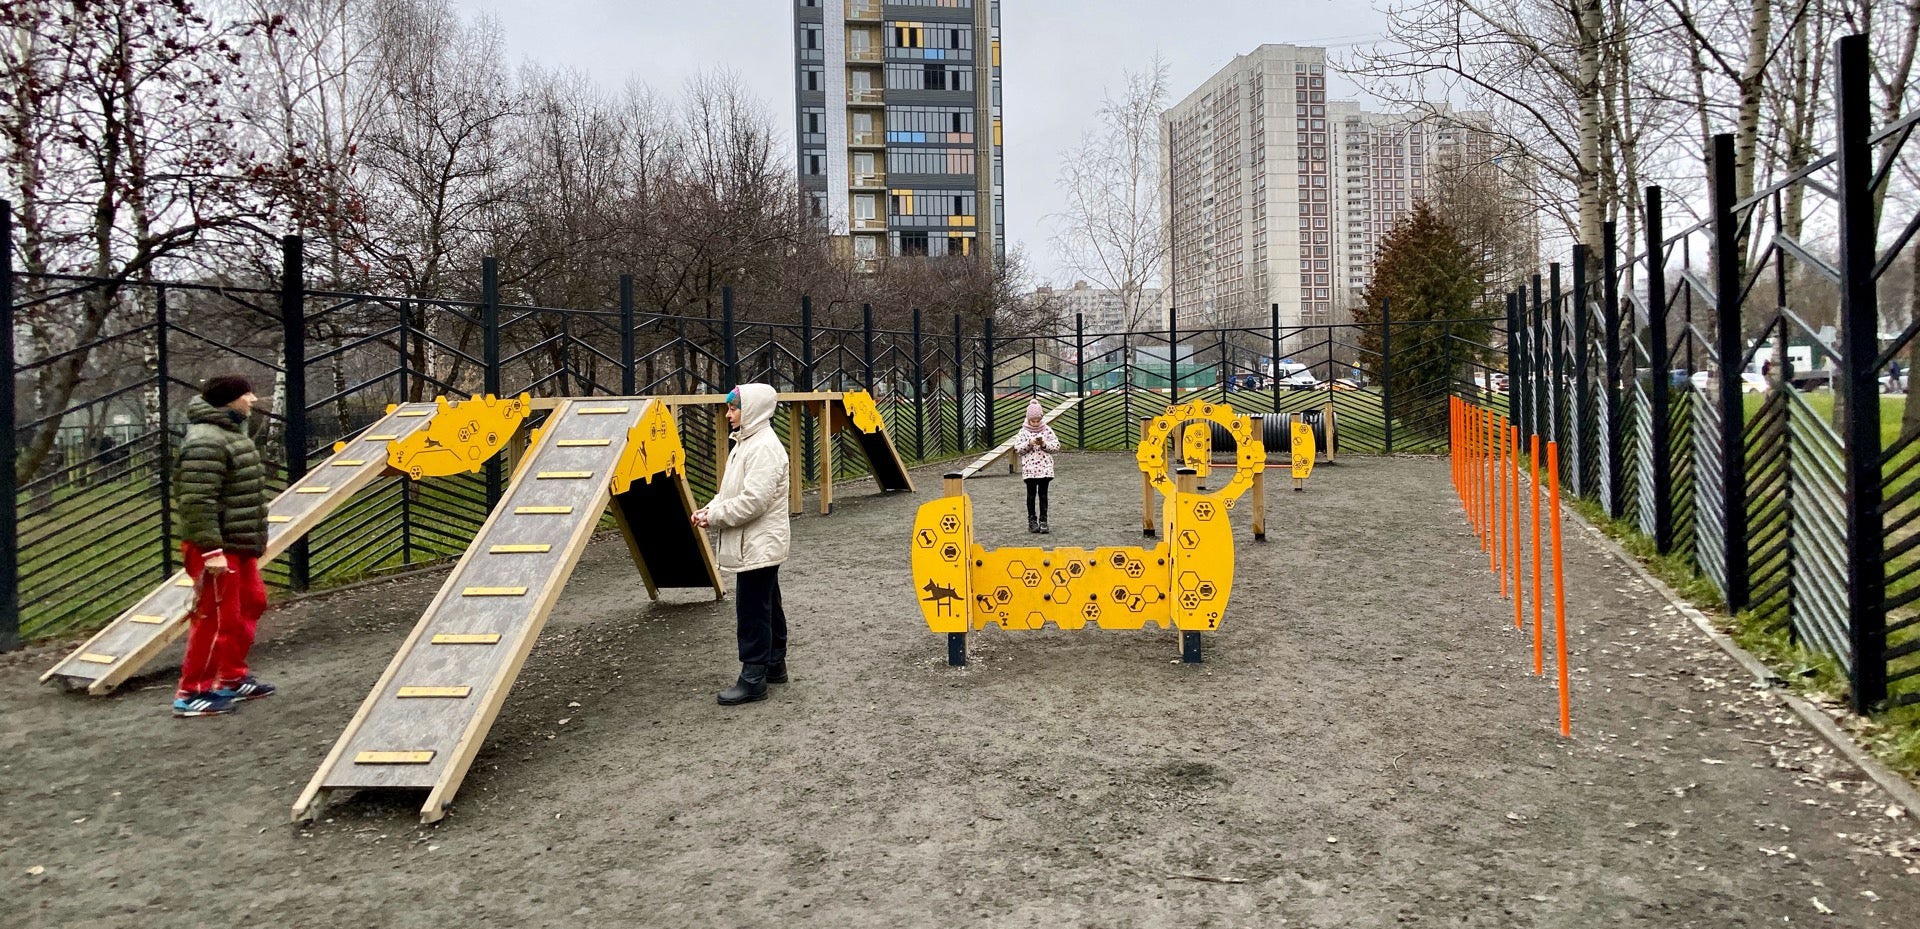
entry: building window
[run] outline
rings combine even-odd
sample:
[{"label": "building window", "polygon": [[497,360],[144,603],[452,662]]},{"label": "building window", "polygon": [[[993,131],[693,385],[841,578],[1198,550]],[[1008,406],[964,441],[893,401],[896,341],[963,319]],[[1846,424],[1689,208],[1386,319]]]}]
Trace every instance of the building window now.
[{"label": "building window", "polygon": [[929,249],[929,241],[928,234],[924,231],[904,231],[896,234],[897,254],[903,256],[927,256]]},{"label": "building window", "polygon": [[854,218],[858,220],[870,220],[876,217],[876,198],[868,193],[853,197]]}]

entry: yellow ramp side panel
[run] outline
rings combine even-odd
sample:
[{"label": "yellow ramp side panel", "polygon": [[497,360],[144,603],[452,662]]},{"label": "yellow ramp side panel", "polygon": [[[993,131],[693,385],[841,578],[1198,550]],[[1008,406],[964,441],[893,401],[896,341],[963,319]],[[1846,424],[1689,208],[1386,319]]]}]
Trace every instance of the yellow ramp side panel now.
[{"label": "yellow ramp side panel", "polygon": [[612,473],[612,513],[651,597],[657,599],[660,589],[709,589],[718,599],[725,589],[704,532],[690,522],[696,505],[684,473],[685,453],[673,414],[665,403],[650,399],[635,425],[627,432],[624,450]]},{"label": "yellow ramp side panel", "polygon": [[489,395],[453,402],[438,397],[436,413],[425,429],[393,441],[387,449],[387,461],[396,470],[416,480],[426,477],[442,477],[478,471],[486,461],[506,448],[507,442],[523,423],[531,411],[531,398],[524,394],[514,398],[499,398]]},{"label": "yellow ramp side panel", "polygon": [[[627,439],[643,412],[638,401],[619,414],[585,415],[574,401],[561,401],[547,418],[539,442],[528,448],[529,463],[507,490],[296,803],[296,817],[316,811],[325,793],[338,789],[407,788],[429,791],[420,813],[426,822],[439,819],[453,798],[610,499],[610,475],[626,451]],[[589,472],[599,477],[579,480],[539,480],[541,472]],[[485,428],[506,430],[506,418]],[[409,758],[407,764],[378,759]]]},{"label": "yellow ramp side panel", "polygon": [[836,403],[829,403],[832,430],[836,433],[850,433],[868,462],[877,485],[884,491],[913,491],[912,478],[891,438],[875,401],[866,391],[850,391],[841,395]]},{"label": "yellow ramp side panel", "polygon": [[[389,407],[386,415],[354,438],[337,443],[332,457],[311,467],[307,475],[292,484],[268,505],[268,539],[262,564],[277,557],[365,487],[388,473],[388,446],[430,428],[437,419],[437,404],[409,403]],[[123,682],[143,670],[186,630],[188,614],[195,594],[194,581],[178,571],[42,676],[43,683],[57,681],[98,695],[109,693]],[[79,660],[85,654],[114,656],[113,662],[104,663]]]},{"label": "yellow ramp side panel", "polygon": [[1316,450],[1312,427],[1297,416],[1291,424],[1291,438],[1292,442],[1291,455],[1292,460],[1291,469],[1293,479],[1298,482],[1308,479],[1312,471],[1315,460]]},{"label": "yellow ramp side panel", "polygon": [[970,629],[970,606],[973,596],[969,556],[973,552],[971,497],[958,495],[931,500],[918,508],[911,543],[911,565],[921,611],[931,631],[938,633],[964,633]]}]

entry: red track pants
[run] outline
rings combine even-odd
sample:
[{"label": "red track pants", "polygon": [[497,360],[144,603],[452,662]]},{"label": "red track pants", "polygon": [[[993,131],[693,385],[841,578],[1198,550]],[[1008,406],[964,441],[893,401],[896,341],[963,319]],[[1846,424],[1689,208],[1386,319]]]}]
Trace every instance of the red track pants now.
[{"label": "red track pants", "polygon": [[257,557],[226,551],[227,570],[211,577],[203,577],[204,558],[200,549],[191,542],[182,543],[186,572],[196,581],[199,597],[192,611],[178,695],[183,696],[237,683],[248,675],[247,657],[255,638],[257,623],[267,606],[267,596]]}]

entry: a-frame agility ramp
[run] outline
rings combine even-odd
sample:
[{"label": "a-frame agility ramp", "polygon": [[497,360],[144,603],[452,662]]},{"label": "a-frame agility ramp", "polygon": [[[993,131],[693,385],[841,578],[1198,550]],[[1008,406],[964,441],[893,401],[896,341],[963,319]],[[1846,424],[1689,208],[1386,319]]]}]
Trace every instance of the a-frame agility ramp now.
[{"label": "a-frame agility ramp", "polygon": [[[545,401],[552,411],[535,436],[506,493],[291,809],[295,820],[317,817],[331,791],[375,788],[426,790],[422,822],[443,818],[601,516],[611,510],[651,596],[667,588],[725,591],[703,532],[690,523],[695,504],[685,478],[685,457],[672,408],[723,399],[702,397],[602,398]],[[855,428],[882,489],[910,489],[905,470],[866,393],[820,395],[820,413]]]},{"label": "a-frame agility ramp", "polygon": [[[484,462],[503,450],[532,409],[527,396],[501,399],[485,396],[466,401],[405,403],[389,407],[383,417],[352,439],[336,444],[334,454],[269,502],[267,546],[262,563],[279,556],[367,485],[384,476],[399,474],[417,480],[477,471]],[[55,682],[96,695],[106,695],[149,664],[187,629],[187,616],[197,592],[193,580],[181,569],[41,676],[41,683]]]}]

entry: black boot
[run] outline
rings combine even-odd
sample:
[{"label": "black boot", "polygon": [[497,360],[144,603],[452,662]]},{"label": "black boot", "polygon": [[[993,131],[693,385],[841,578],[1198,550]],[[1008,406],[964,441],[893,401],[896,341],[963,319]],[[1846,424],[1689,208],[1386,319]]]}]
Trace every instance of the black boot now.
[{"label": "black boot", "polygon": [[1038,520],[1033,517],[1029,517],[1029,533],[1038,533],[1042,531]]},{"label": "black boot", "polygon": [[769,663],[766,672],[766,684],[785,684],[789,682],[787,663],[783,660]]},{"label": "black boot", "polygon": [[768,693],[767,688],[768,668],[764,665],[744,664],[735,684],[717,694],[718,704],[725,706],[730,706],[767,699]]}]

